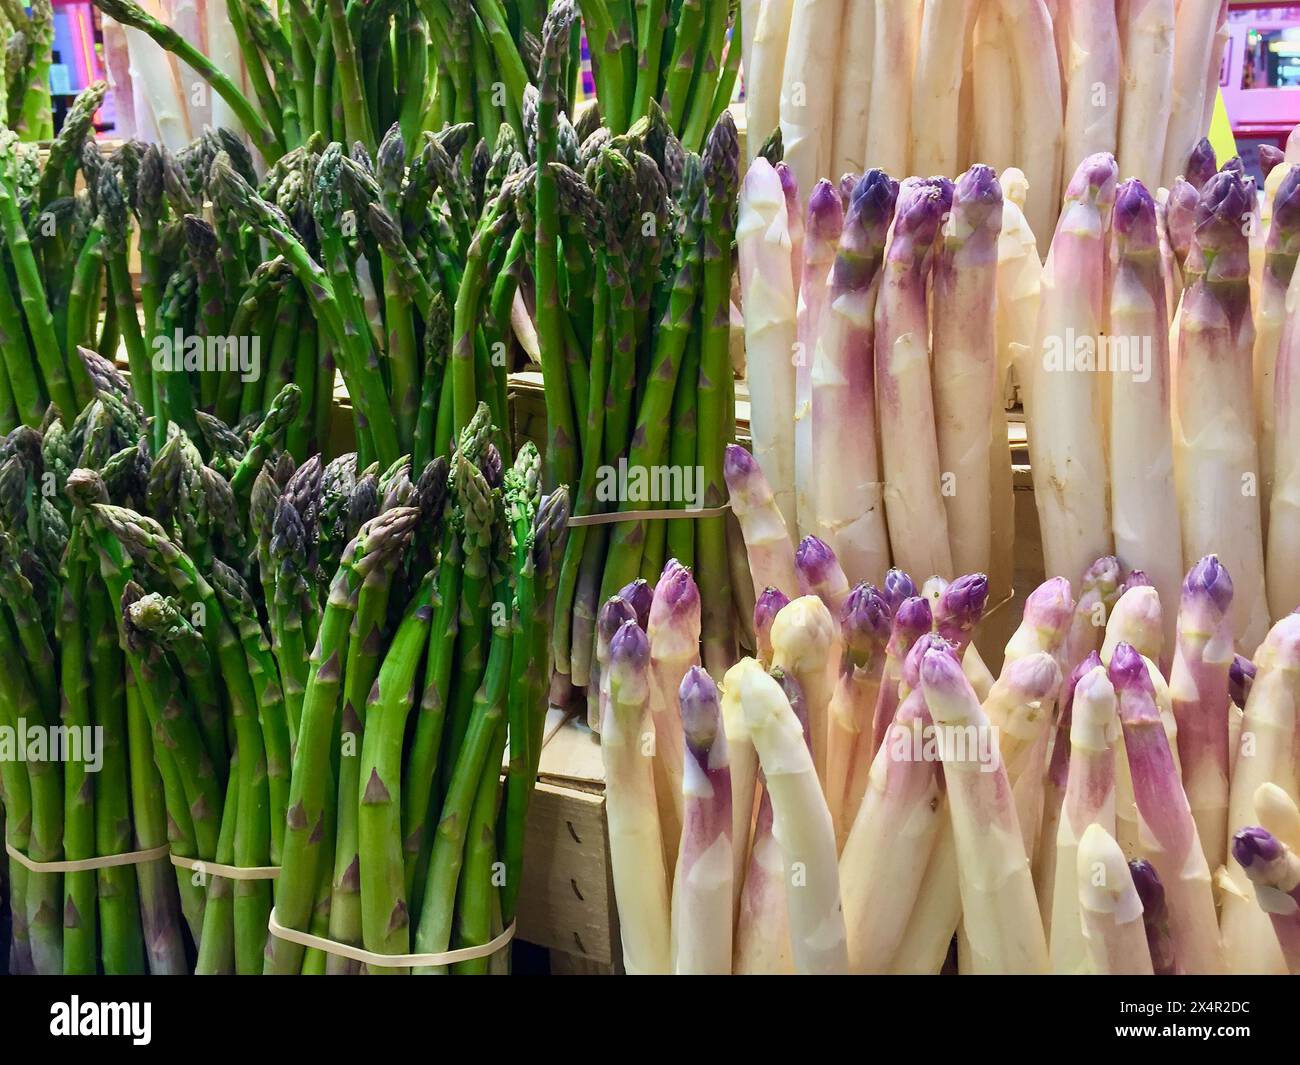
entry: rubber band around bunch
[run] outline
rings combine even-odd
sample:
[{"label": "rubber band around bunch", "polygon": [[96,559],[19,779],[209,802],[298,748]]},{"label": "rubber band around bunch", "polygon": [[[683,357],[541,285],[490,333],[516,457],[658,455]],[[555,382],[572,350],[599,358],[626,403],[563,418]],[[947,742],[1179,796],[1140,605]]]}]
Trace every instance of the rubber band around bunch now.
[{"label": "rubber band around bunch", "polygon": [[489,957],[508,945],[514,938],[517,924],[513,921],[499,935],[485,944],[432,953],[381,954],[280,925],[275,909],[271,909],[267,930],[275,938],[375,967],[409,967],[442,966]]},{"label": "rubber band around bunch", "polygon": [[567,522],[568,527],[586,526],[648,520],[699,520],[725,515],[732,507],[727,503],[717,507],[693,509],[670,509],[672,508],[612,512],[570,516]]},{"label": "rubber band around bunch", "polygon": [[180,856],[173,853],[168,856],[174,866],[233,881],[256,881],[277,879],[280,873],[280,866],[240,867],[197,858]]},{"label": "rubber band around bunch", "polygon": [[59,860],[44,862],[32,859],[5,840],[5,850],[8,855],[30,872],[55,874],[88,871],[106,868],[143,864],[167,857],[170,851],[167,845],[141,850],[75,860]]}]

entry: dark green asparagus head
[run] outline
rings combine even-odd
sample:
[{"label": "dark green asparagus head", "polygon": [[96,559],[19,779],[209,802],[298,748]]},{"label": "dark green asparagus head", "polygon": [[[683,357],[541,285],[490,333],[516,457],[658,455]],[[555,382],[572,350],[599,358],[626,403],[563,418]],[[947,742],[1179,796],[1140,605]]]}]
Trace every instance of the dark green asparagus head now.
[{"label": "dark green asparagus head", "polygon": [[567,110],[562,74],[564,60],[569,48],[570,31],[576,17],[576,9],[572,0],[559,0],[551,6],[543,25],[541,62],[539,66],[539,82],[540,104],[556,106],[561,110]]},{"label": "dark green asparagus head", "polygon": [[438,143],[449,158],[454,161],[471,141],[475,131],[475,126],[471,123],[466,122],[449,125],[433,133],[433,138]]},{"label": "dark green asparagus head", "polygon": [[388,509],[393,506],[413,505],[414,486],[411,480],[411,457],[407,455],[399,458],[386,470],[380,476],[377,483],[377,493],[379,497],[381,510]]},{"label": "dark green asparagus head", "polygon": [[396,196],[400,194],[405,175],[406,161],[406,150],[399,123],[394,123],[388,130],[380,144],[377,155],[377,174],[386,191],[391,195]]},{"label": "dark green asparagus head", "polygon": [[110,456],[103,465],[102,476],[111,503],[137,509],[146,507],[149,480],[152,469],[152,461],[148,439],[142,436],[134,447],[126,447]]},{"label": "dark green asparagus head", "polygon": [[5,43],[4,62],[4,76],[7,83],[16,83],[27,64],[30,48],[27,34],[20,28],[11,33]]},{"label": "dark green asparagus head", "polygon": [[131,0],[95,0],[96,5],[104,14],[123,25],[147,31],[151,28],[158,25],[157,21],[147,14],[144,9]]}]

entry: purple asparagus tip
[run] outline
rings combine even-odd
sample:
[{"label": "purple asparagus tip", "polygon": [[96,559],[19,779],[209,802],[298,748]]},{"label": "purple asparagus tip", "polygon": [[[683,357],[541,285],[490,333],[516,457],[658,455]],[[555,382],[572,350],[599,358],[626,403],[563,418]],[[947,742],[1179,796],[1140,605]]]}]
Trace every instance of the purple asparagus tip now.
[{"label": "purple asparagus tip", "polygon": [[1144,910],[1144,920],[1149,922],[1160,918],[1165,906],[1165,896],[1163,886],[1158,874],[1150,862],[1145,859],[1132,859],[1128,864],[1134,885]]},{"label": "purple asparagus tip", "polygon": [[1081,661],[1074,668],[1066,679],[1061,701],[1062,710],[1058,726],[1068,731],[1072,713],[1072,704],[1075,690],[1080,681],[1095,668],[1102,665],[1102,661],[1098,652],[1094,649]]},{"label": "purple asparagus tip", "polygon": [[1100,204],[1110,202],[1114,196],[1118,172],[1118,168],[1114,156],[1109,153],[1101,152],[1089,156],[1080,163],[1069,182],[1066,192],[1066,198],[1079,201],[1092,200]]},{"label": "purple asparagus tip", "polygon": [[1263,175],[1266,179],[1275,167],[1285,160],[1285,152],[1271,144],[1260,144],[1258,152],[1259,165]]},{"label": "purple asparagus tip", "polygon": [[915,584],[910,575],[898,568],[891,568],[886,574],[883,591],[892,613],[896,613],[903,601],[916,596],[917,592]]},{"label": "purple asparagus tip", "polygon": [[706,670],[692,665],[686,672],[679,688],[679,702],[685,742],[697,759],[703,762],[707,759],[709,750],[719,735],[720,718],[718,689]]},{"label": "purple asparagus tip", "polygon": [[769,586],[757,597],[754,610],[754,621],[755,629],[761,631],[769,629],[776,616],[790,601],[788,596],[778,588]]},{"label": "purple asparagus tip", "polygon": [[883,646],[891,631],[890,613],[885,599],[875,587],[866,582],[861,582],[850,591],[841,608],[840,622],[848,655],[854,660],[854,664],[860,666],[869,662],[876,648]]},{"label": "purple asparagus tip", "polygon": [[920,596],[911,596],[903,601],[894,613],[893,624],[894,631],[906,635],[911,641],[930,630],[933,623],[932,609],[928,600]]},{"label": "purple asparagus tip", "polygon": [[782,162],[777,164],[775,168],[781,183],[783,192],[787,202],[787,209],[797,208],[799,197],[798,183],[795,174],[786,163]]},{"label": "purple asparagus tip", "polygon": [[1120,587],[1120,598],[1126,592],[1135,587],[1152,587],[1153,585],[1147,574],[1142,569],[1134,569],[1125,577]]},{"label": "purple asparagus tip", "polygon": [[858,182],[853,191],[852,205],[861,214],[869,217],[884,216],[888,219],[892,214],[897,200],[899,189],[899,183],[882,170],[874,168],[867,171]]},{"label": "purple asparagus tip", "polygon": [[1231,605],[1233,594],[1233,585],[1227,570],[1214,554],[1206,556],[1197,562],[1188,573],[1183,583],[1183,594],[1191,596],[1206,596],[1220,612],[1226,612]]},{"label": "purple asparagus tip", "polygon": [[1240,830],[1234,835],[1232,843],[1233,856],[1243,868],[1248,868],[1259,860],[1265,863],[1274,861],[1283,853],[1282,846],[1275,836],[1261,827],[1247,827]]},{"label": "purple asparagus tip", "polygon": [[924,247],[931,244],[951,204],[951,195],[946,196],[943,187],[920,182],[900,190],[894,225],[895,239],[904,235],[910,237],[915,243]]},{"label": "purple asparagus tip", "polygon": [[610,656],[611,668],[620,669],[643,669],[648,665],[650,652],[649,641],[645,631],[634,621],[629,620],[623,623],[610,641]]},{"label": "purple asparagus tip", "polygon": [[1234,171],[1223,171],[1214,174],[1201,189],[1201,195],[1195,218],[1195,227],[1198,234],[1212,227],[1216,230],[1231,231],[1234,236],[1241,236],[1242,220],[1253,210],[1254,204],[1253,182],[1245,179]]},{"label": "purple asparagus tip", "polygon": [[1027,597],[1023,614],[1034,626],[1053,629],[1063,629],[1069,623],[1074,606],[1070,583],[1065,577],[1056,577],[1043,582]]},{"label": "purple asparagus tip", "polygon": [[1218,169],[1215,151],[1208,138],[1201,138],[1194,147],[1188,159],[1184,177],[1194,188],[1201,189],[1212,178]]},{"label": "purple asparagus tip", "polygon": [[1145,185],[1135,178],[1124,181],[1118,186],[1113,217],[1114,232],[1132,248],[1144,250],[1156,249],[1158,243],[1155,202]]},{"label": "purple asparagus tip", "polygon": [[944,588],[938,602],[939,626],[960,627],[966,631],[978,623],[987,603],[989,584],[987,576],[982,573],[961,575]]},{"label": "purple asparagus tip", "polygon": [[1243,656],[1237,653],[1234,657],[1229,669],[1229,692],[1233,702],[1237,707],[1244,710],[1257,672],[1255,664]]},{"label": "purple asparagus tip", "polygon": [[1300,227],[1300,168],[1292,168],[1282,181],[1275,194],[1272,212],[1272,226],[1279,227],[1279,231],[1293,231]]},{"label": "purple asparagus tip", "polygon": [[847,213],[850,207],[854,191],[859,181],[859,176],[851,172],[846,172],[841,176],[838,187],[841,199],[842,208]]},{"label": "purple asparagus tip", "polygon": [[923,682],[927,689],[958,689],[966,683],[960,664],[953,653],[951,646],[944,647],[931,644],[920,658],[918,672],[913,688],[917,687]]},{"label": "purple asparagus tip", "polygon": [[650,622],[657,627],[668,623],[671,617],[700,609],[700,599],[698,587],[689,570],[675,559],[670,559],[662,572],[658,583],[655,587],[649,611]]},{"label": "purple asparagus tip", "polygon": [[824,240],[837,240],[842,229],[844,211],[839,191],[833,183],[826,179],[820,179],[809,198],[807,213],[806,230],[809,241]]},{"label": "purple asparagus tip", "polygon": [[1143,656],[1128,642],[1120,642],[1113,651],[1108,672],[1109,678],[1117,691],[1142,689],[1151,690],[1150,678]]},{"label": "purple asparagus tip", "polygon": [[725,448],[724,459],[724,476],[729,485],[735,480],[750,477],[759,469],[758,464],[747,450],[739,445],[730,444]]},{"label": "purple asparagus tip", "polygon": [[956,650],[953,644],[936,633],[925,633],[914,643],[903,664],[901,673],[903,681],[912,689],[919,687],[922,663],[931,650],[956,661]]},{"label": "purple asparagus tip", "polygon": [[1246,173],[1244,164],[1239,155],[1234,155],[1219,168],[1220,172],[1233,172],[1244,177]]},{"label": "purple asparagus tip", "polygon": [[960,206],[972,225],[976,227],[994,211],[1001,212],[1003,200],[1002,189],[995,169],[984,164],[978,163],[973,165],[958,178],[955,184],[953,196],[954,202]]},{"label": "purple asparagus tip", "polygon": [[601,608],[597,620],[597,637],[608,646],[617,632],[626,622],[637,622],[636,612],[630,603],[621,596],[614,596],[609,598]]},{"label": "purple asparagus tip", "polygon": [[801,541],[795,553],[795,564],[798,571],[812,588],[825,582],[834,568],[838,566],[838,561],[832,549],[822,540],[816,536],[808,535]]},{"label": "purple asparagus tip", "polygon": [[649,616],[654,594],[654,588],[645,580],[640,578],[623,587],[617,595],[624,600],[632,607],[637,623],[644,629],[648,626]]}]

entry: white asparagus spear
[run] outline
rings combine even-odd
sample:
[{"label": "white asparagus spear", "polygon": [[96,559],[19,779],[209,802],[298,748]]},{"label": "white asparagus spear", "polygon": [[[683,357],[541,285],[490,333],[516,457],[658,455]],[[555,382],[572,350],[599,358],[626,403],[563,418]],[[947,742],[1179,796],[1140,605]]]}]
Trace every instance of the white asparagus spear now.
[{"label": "white asparagus spear", "polygon": [[191,136],[180,81],[171,55],[141,30],[130,26],[123,26],[130,58],[130,72],[133,84],[147,103],[152,121],[160,142],[172,152],[178,152],[189,143]]},{"label": "white asparagus spear", "polygon": [[724,462],[724,475],[727,483],[731,505],[741,527],[756,597],[770,587],[793,596],[798,590],[798,579],[795,571],[794,552],[787,525],[759,465],[740,445],[727,445]]},{"label": "white asparagus spear", "polygon": [[1203,121],[1206,90],[1206,67],[1212,52],[1212,41],[1218,27],[1219,0],[1181,0],[1176,11],[1172,87],[1169,124],[1165,147],[1162,183],[1168,186],[1181,173],[1194,145],[1203,132]]},{"label": "white asparagus spear", "polygon": [[895,564],[913,574],[953,576],[936,433],[931,376],[926,282],[940,225],[951,204],[951,182],[919,182],[901,191],[876,310],[876,375],[885,486],[885,499],[891,551]]},{"label": "white asparagus spear", "polygon": [[1175,22],[1175,0],[1128,0],[1127,17],[1119,22],[1124,60],[1117,156],[1121,175],[1126,178],[1137,178],[1153,191],[1162,183],[1165,137],[1169,119],[1172,88]]},{"label": "white asparagus spear", "polygon": [[854,973],[865,974],[884,972],[901,941],[940,828],[947,821],[939,762],[915,757],[933,726],[922,693],[914,690],[904,702],[872,764],[865,794],[853,822],[839,859],[850,967]]},{"label": "white asparagus spear", "polygon": [[1037,239],[1040,252],[1045,254],[1049,246],[1058,212],[1062,165],[1062,142],[1063,106],[1060,75],[1051,19],[1043,0],[999,0],[1007,30],[1017,87],[1016,146],[1029,187],[1025,214]]},{"label": "white asparagus spear", "polygon": [[855,586],[839,612],[843,651],[838,680],[828,710],[827,768],[825,791],[836,831],[837,847],[842,848],[857,810],[848,793],[855,754],[862,750],[862,736],[870,733],[884,662],[886,644],[890,636],[890,621],[887,604],[875,588],[865,582]]},{"label": "white asparagus spear", "polygon": [[762,0],[752,44],[753,65],[746,64],[746,85],[747,155],[751,164],[763,142],[780,123],[780,94],[792,16],[795,0]]},{"label": "white asparagus spear", "polygon": [[834,124],[836,62],[845,0],[795,0],[790,26],[782,77],[779,113],[784,149],[784,159],[794,173],[800,188],[810,188],[830,167]]},{"label": "white asparagus spear", "polygon": [[695,665],[688,669],[679,689],[680,714],[686,747],[683,778],[684,810],[682,838],[673,885],[671,916],[673,972],[680,975],[729,975],[732,967],[733,856],[731,836],[732,812],[731,777],[717,688],[707,672]]},{"label": "white asparagus spear", "polygon": [[997,244],[1002,222],[1002,193],[995,171],[977,163],[956,182],[951,215],[943,228],[941,247],[935,267],[933,325],[934,396],[940,468],[948,483],[944,496],[952,564],[956,573],[986,572],[990,569],[992,536],[992,467],[987,428],[1001,410],[996,333]]},{"label": "white asparagus spear", "polygon": [[1052,892],[1050,950],[1053,972],[1070,974],[1086,971],[1085,932],[1080,913],[1080,881],[1075,877],[1076,859],[1081,865],[1081,842],[1090,826],[1097,825],[1113,836],[1115,824],[1115,742],[1119,729],[1114,689],[1099,663],[1080,679],[1073,692],[1071,708],[1069,774],[1054,846],[1056,854],[1055,877]]},{"label": "white asparagus spear", "polygon": [[610,698],[601,743],[606,783],[606,804],[614,885],[618,903],[624,968],[630,974],[666,974],[671,971],[669,894],[656,801],[653,769],[654,727],[649,717],[649,641],[635,621],[627,621],[611,641],[609,672]]},{"label": "white asparagus spear", "polygon": [[874,56],[875,14],[873,3],[863,0],[847,0],[840,34],[832,157],[831,174],[862,173],[868,169],[867,154],[869,110]]},{"label": "white asparagus spear", "polygon": [[772,801],[774,837],[782,851],[792,953],[797,973],[835,974],[847,972],[848,962],[833,826],[802,728],[778,682],[759,670],[749,670],[741,680],[741,706],[761,764]]},{"label": "white asparagus spear", "polygon": [[1059,17],[1065,21],[1064,30],[1068,43],[1062,55],[1065,79],[1065,107],[1062,151],[1066,166],[1097,152],[1116,152],[1118,144],[1118,122],[1120,106],[1120,41],[1113,3],[1094,0],[1062,0]]},{"label": "white asparagus spear", "polygon": [[1206,67],[1206,86],[1203,101],[1203,115],[1200,128],[1206,130],[1210,129],[1219,92],[1223,57],[1230,38],[1228,23],[1229,0],[1220,0],[1215,32],[1212,41],[1211,51]]},{"label": "white asparagus spear", "polygon": [[741,710],[740,697],[741,681],[746,670],[764,668],[752,658],[745,657],[731,667],[724,677],[721,696],[722,717],[727,740],[732,787],[733,905],[738,905],[745,878],[746,865],[749,859],[751,835],[758,769],[758,760]]},{"label": "white asparagus spear", "polygon": [[699,590],[690,572],[675,559],[669,559],[655,588],[646,629],[650,645],[650,701],[655,732],[655,778],[667,868],[674,868],[681,834],[683,805],[682,777],[684,744],[677,695],[681,682],[689,667],[699,664],[699,647],[701,610]]},{"label": "white asparagus spear", "polygon": [[1016,158],[1015,123],[1016,105],[1016,89],[1013,66],[1000,6],[996,3],[982,3],[979,7],[975,23],[972,62],[972,132],[973,156],[1000,171],[1014,165]]},{"label": "white asparagus spear", "polygon": [[912,79],[911,113],[915,118],[911,125],[910,169],[918,174],[955,176],[959,166],[959,117],[963,70],[963,50],[972,25],[976,5],[970,0],[923,0],[914,72]]},{"label": "white asparagus spear", "polygon": [[1153,970],[1143,918],[1143,907],[1121,848],[1101,824],[1093,822],[1085,831],[1078,847],[1073,879],[1081,921],[1081,934],[1088,971],[1098,975],[1153,975]]},{"label": "white asparagus spear", "polygon": [[793,281],[792,247],[785,196],[778,173],[765,159],[757,158],[747,172],[740,197],[737,226],[738,266],[745,325],[746,377],[750,387],[751,433],[754,453],[788,528],[795,526],[794,475],[794,434],[795,372],[793,357],[796,334],[796,293]]},{"label": "white asparagus spear", "polygon": [[777,615],[772,627],[773,665],[793,675],[798,681],[806,699],[812,742],[812,756],[819,781],[825,781],[828,709],[835,685],[835,675],[840,656],[838,626],[831,612],[818,596],[805,595],[794,600]]},{"label": "white asparagus spear", "polygon": [[1112,656],[1107,673],[1117,692],[1126,753],[1138,809],[1144,850],[1160,876],[1169,903],[1170,929],[1177,964],[1184,973],[1214,975],[1225,971],[1209,870],[1156,704],[1146,660],[1129,644],[1119,644]]},{"label": "white asparagus spear", "polygon": [[1268,915],[1290,975],[1300,975],[1300,858],[1284,842],[1262,827],[1246,827],[1235,834],[1232,845],[1233,856],[1244,869],[1254,888],[1255,899],[1261,911]]},{"label": "white asparagus spear", "polygon": [[1010,785],[996,745],[980,741],[990,726],[957,662],[950,654],[931,648],[921,664],[921,685],[935,723],[939,749],[943,762],[956,851],[964,930],[970,944],[971,970],[976,973],[1047,973],[1048,955]]},{"label": "white asparagus spear", "polygon": [[817,459],[814,452],[812,407],[813,367],[822,324],[830,298],[830,274],[844,221],[844,209],[839,190],[823,178],[814,187],[809,199],[802,241],[803,252],[797,311],[795,364],[795,482],[797,531],[800,537],[816,531],[817,523],[815,492]]},{"label": "white asparagus spear", "polygon": [[1113,157],[1098,154],[1083,161],[1070,182],[1064,208],[1044,270],[1036,349],[1024,360],[1030,382],[1027,415],[1035,496],[1042,532],[1045,569],[1049,575],[1081,575],[1096,558],[1112,553],[1104,448],[1097,446],[1097,433],[1103,426],[1096,356],[1104,325],[1105,215],[1114,201],[1116,168]]},{"label": "white asparagus spear", "polygon": [[[1295,800],[1297,783],[1294,755],[1297,731],[1296,709],[1300,693],[1300,615],[1290,614],[1277,621],[1254,658],[1258,670],[1247,699],[1229,791],[1228,826],[1232,831],[1255,823],[1255,797],[1263,784],[1273,784]],[[1233,973],[1285,973],[1285,961],[1267,920],[1250,897],[1248,880],[1238,861],[1229,853],[1226,857],[1226,871],[1231,886],[1221,892],[1221,924],[1228,967]]]},{"label": "white asparagus spear", "polygon": [[1274,784],[1264,783],[1256,790],[1253,800],[1254,813],[1260,825],[1272,833],[1293,850],[1300,851],[1300,809],[1295,801],[1285,790]]},{"label": "white asparagus spear", "polygon": [[[1154,586],[1165,609],[1165,648],[1173,648],[1174,612],[1183,571],[1181,553],[1169,550],[1170,543],[1180,543],[1178,505],[1174,489],[1173,442],[1171,427],[1169,339],[1154,201],[1140,181],[1124,181],[1117,190],[1112,239],[1115,258],[1108,297],[1111,353],[1117,356],[1120,343],[1129,351],[1126,367],[1113,366],[1109,378],[1109,465],[1111,492],[1111,523],[1115,552],[1128,567],[1143,569]],[[1167,657],[1147,654],[1167,666]]]},{"label": "white asparagus spear", "polygon": [[864,163],[894,174],[910,173],[908,153],[911,129],[911,97],[919,28],[920,0],[874,0],[875,18],[873,40],[872,79],[868,111],[866,156]]},{"label": "white asparagus spear", "polygon": [[1253,184],[1230,170],[1216,174],[1203,188],[1185,271],[1185,288],[1179,320],[1179,353],[1176,363],[1175,463],[1185,564],[1189,567],[1204,555],[1216,553],[1231,574],[1235,590],[1232,617],[1234,635],[1246,653],[1256,647],[1267,632],[1268,614],[1265,589],[1251,362],[1253,338],[1248,277],[1248,243],[1242,227],[1254,204]]},{"label": "white asparagus spear", "polygon": [[[220,0],[207,0],[203,11],[208,56],[222,73],[226,75],[237,87],[244,88],[245,82],[239,39],[232,26],[225,3]],[[241,134],[246,132],[241,122],[223,98],[213,93],[212,102],[212,124],[218,128],[227,128]]]},{"label": "white asparagus spear", "polygon": [[880,170],[871,170],[858,182],[848,210],[830,279],[830,294],[813,360],[811,391],[811,430],[819,460],[812,464],[812,495],[816,532],[834,551],[850,582],[882,580],[890,562],[876,428],[874,320],[886,235],[893,214],[899,185]]}]

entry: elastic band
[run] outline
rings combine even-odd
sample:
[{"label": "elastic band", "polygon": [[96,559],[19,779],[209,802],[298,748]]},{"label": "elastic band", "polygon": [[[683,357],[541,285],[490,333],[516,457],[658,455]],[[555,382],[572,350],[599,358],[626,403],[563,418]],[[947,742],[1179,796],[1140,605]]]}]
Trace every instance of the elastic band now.
[{"label": "elastic band", "polygon": [[170,861],[176,867],[195,871],[228,880],[243,881],[255,881],[276,879],[280,873],[280,866],[246,867],[233,866],[201,859],[170,854]]},{"label": "elastic band", "polygon": [[613,512],[571,516],[567,523],[569,527],[585,526],[645,520],[673,520],[680,519],[695,520],[721,516],[730,510],[730,503],[717,507],[685,510],[673,509],[660,509]]},{"label": "elastic band", "polygon": [[24,854],[6,840],[5,849],[8,855],[28,870],[35,873],[68,873],[131,865],[141,864],[160,859],[168,855],[170,849],[165,845],[148,849],[77,860],[63,860],[48,862],[35,861]]},{"label": "elastic band", "polygon": [[326,953],[378,967],[415,967],[448,965],[491,956],[511,942],[515,935],[516,925],[513,921],[507,928],[489,943],[442,952],[418,954],[380,954],[283,926],[278,921],[276,911],[272,907],[267,928],[272,936],[304,947],[317,949]]}]

